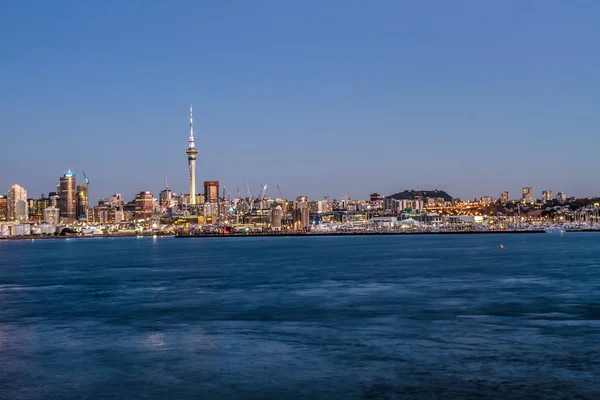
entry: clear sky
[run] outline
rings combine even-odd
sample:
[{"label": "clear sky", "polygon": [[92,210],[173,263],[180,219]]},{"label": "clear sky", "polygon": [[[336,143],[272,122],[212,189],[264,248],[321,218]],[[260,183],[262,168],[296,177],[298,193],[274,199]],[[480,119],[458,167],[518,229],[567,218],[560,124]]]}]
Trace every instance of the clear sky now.
[{"label": "clear sky", "polygon": [[235,196],[238,187],[244,195],[247,180],[255,194],[266,181],[269,195],[275,196],[277,182],[288,199],[302,194],[314,199],[347,195],[364,198],[374,190],[386,195],[408,188],[439,188],[463,199],[509,191],[516,198],[522,186],[533,186],[539,198],[543,188],[578,196],[600,195],[597,175],[600,117],[600,2],[591,0],[425,1],[377,0],[239,1],[48,1],[6,0],[0,5],[0,193],[17,183],[29,190],[31,197],[54,190],[58,177],[70,168],[80,176],[83,169],[89,175],[92,201],[118,192],[128,197],[141,190],[160,191],[167,176],[172,190],[187,191],[188,107],[193,102],[198,153],[197,187],[205,180],[219,180]]}]

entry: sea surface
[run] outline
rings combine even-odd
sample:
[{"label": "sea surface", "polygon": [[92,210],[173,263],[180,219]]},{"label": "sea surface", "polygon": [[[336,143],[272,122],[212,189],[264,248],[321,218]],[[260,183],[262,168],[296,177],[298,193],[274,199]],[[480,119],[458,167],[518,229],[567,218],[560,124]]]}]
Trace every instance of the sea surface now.
[{"label": "sea surface", "polygon": [[547,234],[412,236],[230,238],[104,238],[0,242],[0,399],[521,399],[600,399],[600,234],[590,233]]}]

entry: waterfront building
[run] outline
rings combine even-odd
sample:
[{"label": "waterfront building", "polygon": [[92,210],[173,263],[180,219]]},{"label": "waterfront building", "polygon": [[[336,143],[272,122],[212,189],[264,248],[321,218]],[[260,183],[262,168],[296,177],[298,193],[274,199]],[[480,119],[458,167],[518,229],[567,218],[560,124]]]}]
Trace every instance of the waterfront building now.
[{"label": "waterfront building", "polygon": [[27,223],[29,218],[28,211],[28,205],[27,200],[18,200],[16,203],[15,207],[16,211],[15,220],[20,223],[23,224]]},{"label": "waterfront building", "polygon": [[306,196],[299,196],[294,204],[293,219],[294,230],[307,230],[310,225],[310,213],[308,199]]},{"label": "waterfront building", "polygon": [[282,226],[283,214],[283,210],[281,206],[277,205],[272,209],[271,214],[271,229],[275,231],[280,231]]},{"label": "waterfront building", "polygon": [[204,202],[213,203],[214,203],[218,202],[219,188],[219,182],[217,181],[204,181]]},{"label": "waterfront building", "polygon": [[76,206],[76,199],[77,195],[76,186],[76,175],[69,170],[69,171],[60,178],[57,187],[57,192],[59,197],[58,202],[58,206],[61,218],[68,221],[72,221],[76,220],[77,213]]},{"label": "waterfront building", "polygon": [[152,216],[153,210],[153,196],[151,192],[147,191],[142,191],[136,195],[134,205],[134,211],[133,215],[135,219],[148,219]]},{"label": "waterfront building", "polygon": [[88,220],[89,208],[88,185],[77,185],[76,204],[76,218],[78,221],[87,222]]},{"label": "waterfront building", "polygon": [[[10,189],[8,193],[7,202],[7,210],[8,221],[13,221],[17,220],[17,203],[22,200],[25,204],[25,207],[27,207],[27,191],[19,185],[15,184]],[[25,213],[26,217],[28,214],[26,211]]]},{"label": "waterfront building", "polygon": [[500,201],[502,205],[506,205],[510,200],[509,196],[509,192],[507,191],[503,191],[505,192],[502,192],[500,197]]},{"label": "waterfront building", "polygon": [[47,208],[43,210],[43,222],[48,223],[46,224],[56,225],[59,223],[60,219],[60,213],[58,208],[54,207],[47,207]]},{"label": "waterfront building", "polygon": [[196,165],[196,158],[198,151],[195,147],[195,140],[194,142],[193,128],[192,105],[190,105],[190,135],[189,139],[188,146],[186,153],[188,157],[189,177],[189,188],[190,200],[189,205],[196,205],[196,171],[195,173]]},{"label": "waterfront building", "polygon": [[521,200],[522,202],[527,204],[531,204],[535,203],[535,199],[534,192],[532,187],[523,187],[522,190],[522,196]]},{"label": "waterfront building", "polygon": [[544,203],[552,201],[552,191],[550,190],[544,190],[542,193],[542,200]]},{"label": "waterfront building", "polygon": [[8,220],[8,200],[6,196],[2,195],[0,195],[0,222],[4,222]]},{"label": "waterfront building", "polygon": [[565,203],[567,201],[567,197],[565,193],[563,192],[558,192],[556,196],[556,200],[557,200],[561,203]]}]

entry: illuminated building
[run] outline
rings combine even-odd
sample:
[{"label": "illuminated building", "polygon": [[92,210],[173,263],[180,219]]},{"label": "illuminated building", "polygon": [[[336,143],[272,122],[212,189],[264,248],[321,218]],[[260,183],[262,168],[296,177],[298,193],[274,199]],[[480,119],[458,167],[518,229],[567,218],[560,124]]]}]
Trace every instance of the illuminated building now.
[{"label": "illuminated building", "polygon": [[271,229],[275,231],[279,231],[281,230],[283,215],[283,210],[281,206],[277,205],[272,209],[271,214]]},{"label": "illuminated building", "polygon": [[521,201],[524,203],[535,203],[535,199],[533,189],[532,187],[523,187],[522,192],[522,197]]},{"label": "illuminated building", "polygon": [[159,205],[162,207],[166,208],[170,208],[172,207],[173,197],[172,191],[167,187],[164,191],[163,189],[159,194]]},{"label": "illuminated building", "polygon": [[141,192],[136,195],[135,199],[134,214],[134,218],[139,219],[147,219],[151,217],[153,212],[153,197],[151,192],[145,191],[146,192]]},{"label": "illuminated building", "polygon": [[509,192],[507,191],[503,192],[502,192],[500,197],[500,201],[502,205],[505,205],[510,201],[509,196]]},{"label": "illuminated building", "polygon": [[[19,201],[23,201],[25,205],[25,208],[27,208],[27,191],[20,186],[15,184],[10,189],[8,193],[7,204],[7,209],[8,221],[13,221],[17,220],[17,204]],[[27,210],[25,210],[25,216],[28,216]],[[20,215],[21,219],[24,216]],[[18,222],[23,222],[22,220]]]},{"label": "illuminated building", "polygon": [[83,221],[87,222],[88,220],[89,205],[88,190],[88,185],[77,185],[77,189],[76,200],[77,198],[76,207],[76,217],[78,221]]},{"label": "illuminated building", "polygon": [[306,230],[309,228],[310,220],[310,216],[308,199],[304,196],[298,197],[294,207],[293,216],[293,222],[295,230]]},{"label": "illuminated building", "polygon": [[544,190],[542,193],[542,199],[544,203],[552,201],[552,191],[550,190]]},{"label": "illuminated building", "polygon": [[378,193],[372,193],[370,196],[370,200],[371,202],[378,201],[383,201],[384,197]]},{"label": "illuminated building", "polygon": [[210,203],[214,203],[218,202],[219,188],[219,182],[217,181],[204,181],[204,201]]},{"label": "illuminated building", "polygon": [[565,203],[567,201],[567,197],[565,193],[563,192],[558,192],[556,196],[556,200],[557,200],[561,203]]},{"label": "illuminated building", "polygon": [[35,221],[39,221],[43,219],[43,215],[44,209],[50,206],[50,199],[43,197],[39,199],[28,199],[28,210],[30,219]]},{"label": "illuminated building", "polygon": [[16,213],[15,220],[19,222],[20,223],[27,223],[28,221],[28,205],[27,200],[18,200],[16,203]]},{"label": "illuminated building", "polygon": [[44,210],[43,211],[43,221],[46,223],[54,225],[58,224],[60,220],[60,213],[58,208],[54,207],[49,207]]},{"label": "illuminated building", "polygon": [[188,156],[189,178],[189,183],[190,205],[196,205],[196,177],[195,173],[196,163],[196,158],[198,151],[195,147],[195,143],[193,133],[192,105],[190,105],[190,134],[188,146],[186,153]]},{"label": "illuminated building", "polygon": [[8,220],[8,200],[6,196],[2,195],[0,195],[0,222],[4,222]]},{"label": "illuminated building", "polygon": [[77,215],[76,208],[76,200],[77,196],[76,187],[76,175],[69,170],[68,172],[61,177],[57,186],[57,193],[59,197],[58,202],[58,206],[60,214],[60,217],[69,221],[74,221]]},{"label": "illuminated building", "polygon": [[490,196],[484,196],[482,197],[481,197],[480,201],[482,205],[488,205],[492,204],[493,200],[494,199]]}]

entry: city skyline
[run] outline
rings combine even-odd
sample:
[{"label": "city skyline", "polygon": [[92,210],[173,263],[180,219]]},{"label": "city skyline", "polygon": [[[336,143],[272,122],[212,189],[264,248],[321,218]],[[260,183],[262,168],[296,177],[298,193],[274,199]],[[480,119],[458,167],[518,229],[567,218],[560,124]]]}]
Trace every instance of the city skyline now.
[{"label": "city skyline", "polygon": [[[543,189],[579,197],[599,195],[597,183],[587,177],[595,162],[598,95],[594,91],[600,59],[591,49],[600,30],[594,19],[600,5],[482,4],[477,2],[412,4],[382,1],[377,7],[357,2],[306,3],[301,6],[268,2],[251,6],[201,5],[186,1],[185,10],[150,1],[139,8],[126,4],[40,3],[35,7],[14,3],[0,16],[5,73],[0,110],[0,171],[0,193],[17,183],[35,197],[50,191],[57,176],[70,169],[87,172],[94,181],[89,203],[118,192],[131,199],[137,192],[163,190],[166,176],[174,192],[188,192],[188,170],[181,152],[186,143],[186,107],[192,102],[196,107],[197,182],[217,180],[234,196],[248,181],[254,193],[267,181],[271,197],[278,183],[287,197],[332,198],[348,194],[354,198],[366,198],[371,191],[388,195],[404,189],[441,189],[461,199],[498,195],[507,189],[513,198],[525,186],[532,186],[538,198]],[[584,140],[588,145],[579,147],[573,140]]]}]

